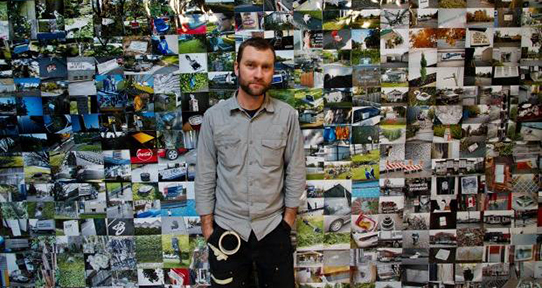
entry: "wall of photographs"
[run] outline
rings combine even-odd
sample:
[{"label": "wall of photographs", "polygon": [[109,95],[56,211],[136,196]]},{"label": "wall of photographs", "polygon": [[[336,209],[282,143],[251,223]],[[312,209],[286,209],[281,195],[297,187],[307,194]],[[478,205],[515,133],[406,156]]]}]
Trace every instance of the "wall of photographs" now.
[{"label": "wall of photographs", "polygon": [[1,286],[51,287],[116,286],[204,286],[210,282],[206,249],[194,203],[194,177],[198,129],[205,109],[231,96],[237,85],[233,69],[236,48],[244,39],[254,36],[267,38],[277,49],[277,60],[271,95],[296,107],[305,138],[307,185],[297,222],[295,264],[298,287],[542,287],[542,212],[539,207],[542,125],[542,4],[537,0],[253,0],[219,1],[155,0],[29,0],[25,1],[0,1],[0,274]]}]

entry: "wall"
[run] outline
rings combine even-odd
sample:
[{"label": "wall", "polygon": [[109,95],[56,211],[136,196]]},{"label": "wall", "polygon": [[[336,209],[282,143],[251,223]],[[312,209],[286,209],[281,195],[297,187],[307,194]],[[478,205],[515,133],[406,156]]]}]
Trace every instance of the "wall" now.
[{"label": "wall", "polygon": [[[541,12],[535,1],[493,1],[479,0],[379,1],[265,0],[249,1],[119,0],[34,0],[0,2],[0,235],[0,265],[2,286],[50,287],[115,286],[119,287],[204,286],[210,282],[206,246],[195,209],[194,183],[197,139],[201,117],[208,108],[231,95],[237,87],[233,69],[236,48],[243,40],[257,35],[273,43],[277,52],[276,82],[269,94],[296,107],[305,140],[307,184],[294,233],[296,282],[299,287],[538,287],[542,276],[539,204],[542,126],[542,99],[539,88]],[[507,73],[502,75],[499,60],[504,50],[517,55],[505,63]]]}]

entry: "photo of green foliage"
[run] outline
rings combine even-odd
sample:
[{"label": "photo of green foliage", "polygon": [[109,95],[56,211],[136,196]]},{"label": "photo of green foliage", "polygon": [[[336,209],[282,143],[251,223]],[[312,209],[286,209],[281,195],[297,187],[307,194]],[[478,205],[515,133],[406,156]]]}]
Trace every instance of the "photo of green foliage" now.
[{"label": "photo of green foliage", "polygon": [[162,237],[159,235],[145,235],[143,236],[135,236],[136,257],[139,263],[162,263]]}]

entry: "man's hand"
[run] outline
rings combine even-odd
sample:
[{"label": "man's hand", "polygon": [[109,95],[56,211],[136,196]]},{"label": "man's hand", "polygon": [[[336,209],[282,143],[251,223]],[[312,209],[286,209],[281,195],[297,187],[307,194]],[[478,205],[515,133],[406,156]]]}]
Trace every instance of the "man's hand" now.
[{"label": "man's hand", "polygon": [[203,215],[199,218],[201,218],[201,222],[202,232],[204,237],[207,242],[212,234],[214,229],[213,228],[213,214],[206,214],[208,215]]},{"label": "man's hand", "polygon": [[297,208],[291,208],[287,207],[285,208],[284,217],[284,221],[289,224],[292,229],[293,229],[296,218],[297,212]]}]

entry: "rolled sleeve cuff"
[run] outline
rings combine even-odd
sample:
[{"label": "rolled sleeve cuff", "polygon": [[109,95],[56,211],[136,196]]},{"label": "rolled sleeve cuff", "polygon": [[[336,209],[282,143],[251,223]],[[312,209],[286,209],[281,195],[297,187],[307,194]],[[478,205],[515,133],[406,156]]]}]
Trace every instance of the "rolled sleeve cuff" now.
[{"label": "rolled sleeve cuff", "polygon": [[200,216],[204,215],[213,214],[214,212],[214,202],[212,203],[196,203],[196,211]]},{"label": "rolled sleeve cuff", "polygon": [[302,194],[303,190],[299,190],[302,192],[300,193],[290,193],[296,195],[286,195],[284,199],[285,199],[284,202],[285,207],[290,208],[298,208],[300,204],[300,198]]},{"label": "rolled sleeve cuff", "polygon": [[300,200],[298,199],[287,199],[289,198],[285,199],[285,207],[290,208],[298,208],[300,203]]}]

